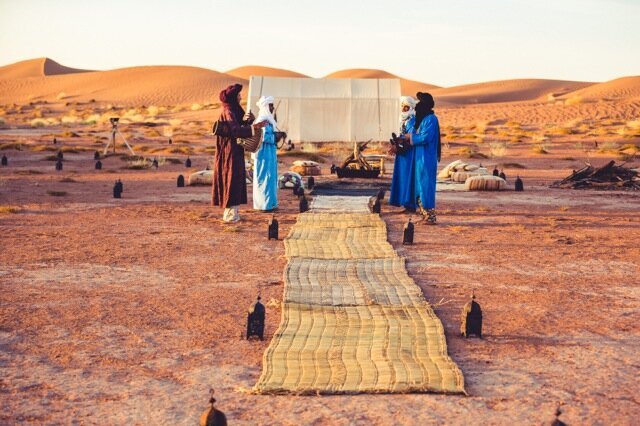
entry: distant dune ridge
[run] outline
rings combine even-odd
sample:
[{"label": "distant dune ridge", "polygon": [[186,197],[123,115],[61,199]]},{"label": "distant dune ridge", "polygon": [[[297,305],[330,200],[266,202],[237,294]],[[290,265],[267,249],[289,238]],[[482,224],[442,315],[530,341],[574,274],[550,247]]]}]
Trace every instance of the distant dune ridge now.
[{"label": "distant dune ridge", "polygon": [[[103,71],[92,71],[66,67],[48,58],[35,58],[0,67],[0,103],[22,103],[40,100],[57,101],[83,101],[94,100],[126,105],[165,105],[199,103],[217,103],[219,91],[230,84],[239,83],[247,86],[249,75],[259,75],[281,77],[308,77],[303,74],[290,70],[252,65],[235,68],[224,73],[204,68],[184,66],[141,66]],[[400,78],[402,95],[413,95],[419,91],[430,91],[440,106],[470,105],[491,103],[536,102],[575,99],[579,102],[599,100],[634,101],[640,100],[640,76],[625,77],[602,83],[536,79],[515,79],[480,83],[444,88],[430,84],[401,78],[386,71],[373,69],[345,69],[328,74],[324,78]]]},{"label": "distant dune ridge", "polygon": [[37,58],[18,62],[6,66],[0,67],[0,78],[5,79],[50,76],[55,75],[79,73],[87,72],[89,70],[77,69],[64,66],[48,58]]},{"label": "distant dune ridge", "polygon": [[246,80],[251,76],[285,77],[308,78],[309,76],[293,71],[283,69],[252,65],[248,65],[232,69],[226,72],[226,74]]},{"label": "distant dune ridge", "polygon": [[415,96],[417,92],[423,91],[422,92],[430,91],[440,87],[434,85],[415,81],[402,78],[388,72],[382,70],[370,69],[345,69],[328,74],[323,78],[374,78],[378,79],[391,78],[396,78],[400,79],[402,96],[403,95]]}]

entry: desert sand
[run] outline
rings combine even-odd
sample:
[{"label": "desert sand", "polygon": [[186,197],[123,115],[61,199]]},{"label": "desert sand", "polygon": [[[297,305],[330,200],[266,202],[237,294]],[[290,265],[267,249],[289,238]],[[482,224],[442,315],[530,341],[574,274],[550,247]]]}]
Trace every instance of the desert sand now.
[{"label": "desert sand", "polygon": [[[509,189],[498,193],[438,192],[439,226],[417,225],[415,245],[401,246],[402,228],[410,216],[384,204],[382,209],[392,245],[407,259],[407,269],[443,322],[450,355],[464,372],[468,396],[431,395],[261,396],[248,393],[260,374],[263,353],[279,322],[285,260],[282,240],[297,218],[297,200],[288,189],[279,192],[280,241],[266,241],[268,215],[242,207],[243,223],[223,225],[221,209],[210,206],[210,187],[176,188],[176,176],[206,168],[214,148],[210,128],[219,111],[216,90],[241,78],[194,67],[136,67],[118,70],[56,74],[46,70],[46,59],[0,68],[0,155],[8,156],[9,164],[0,170],[0,423],[195,424],[206,407],[210,387],[231,424],[515,424],[550,424],[559,406],[567,424],[633,424],[640,413],[639,354],[640,196],[637,192],[553,189],[548,186],[588,161],[599,166],[612,159],[637,168],[640,134],[638,118],[640,77],[631,77],[600,83],[523,80],[434,90],[445,145],[441,166],[458,158],[505,170]],[[316,181],[335,183],[328,170],[351,150],[351,146],[304,144],[293,151],[279,153],[280,170],[286,170],[296,158],[320,161],[323,173]],[[103,158],[103,171],[94,170],[93,153],[106,145],[110,116],[121,116],[121,129],[140,157],[130,157],[119,143],[116,154]],[[484,340],[459,337],[459,313],[474,291],[485,313]],[[260,292],[267,307],[266,341],[242,340],[247,310]],[[115,200],[111,192],[115,179],[124,181],[123,199]],[[525,180],[525,193],[513,192],[513,180],[517,174]],[[54,170],[56,151],[64,152],[64,170]],[[390,174],[376,181],[375,186],[389,185]],[[373,144],[372,152],[385,152],[385,145]],[[152,158],[159,159],[159,170],[149,168]],[[183,166],[187,156],[194,161],[190,170]]]}]

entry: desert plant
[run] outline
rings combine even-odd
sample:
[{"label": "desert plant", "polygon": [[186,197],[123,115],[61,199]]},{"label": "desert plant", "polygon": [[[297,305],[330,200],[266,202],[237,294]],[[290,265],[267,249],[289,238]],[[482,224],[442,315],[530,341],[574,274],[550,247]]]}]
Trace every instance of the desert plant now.
[{"label": "desert plant", "polygon": [[190,108],[193,111],[197,111],[203,109],[203,106],[201,104],[197,103],[193,103]]},{"label": "desert plant", "polygon": [[493,158],[502,157],[506,155],[507,151],[507,145],[505,142],[501,142],[495,141],[497,142],[493,142],[489,143],[490,155]]},{"label": "desert plant", "polygon": [[544,143],[537,143],[532,146],[532,151],[537,154],[547,154],[549,153],[548,148],[548,144]]},{"label": "desert plant", "polygon": [[584,103],[584,99],[580,96],[579,95],[575,95],[566,99],[564,103],[566,105],[576,105]]},{"label": "desert plant", "polygon": [[0,206],[0,214],[15,214],[20,212],[20,210],[18,207],[12,206]]},{"label": "desert plant", "polygon": [[60,92],[56,97],[57,100],[61,100],[66,98],[67,96],[65,92]]},{"label": "desert plant", "polygon": [[30,121],[31,128],[32,127],[45,127],[47,124],[47,120],[46,120],[42,118],[35,118]]}]

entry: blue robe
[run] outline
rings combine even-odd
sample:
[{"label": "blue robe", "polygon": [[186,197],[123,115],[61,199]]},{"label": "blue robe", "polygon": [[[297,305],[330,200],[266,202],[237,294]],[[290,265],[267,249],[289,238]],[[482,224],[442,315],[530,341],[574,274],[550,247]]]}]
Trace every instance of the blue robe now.
[{"label": "blue robe", "polygon": [[276,143],[273,125],[269,124],[264,128],[262,145],[258,151],[252,155],[254,160],[253,181],[253,207],[257,210],[271,210],[277,208],[278,175],[277,166]]},{"label": "blue robe", "polygon": [[[401,154],[397,153],[395,157],[394,166],[390,192],[389,205],[400,206],[410,209],[416,209],[416,200],[414,178],[414,147],[409,147],[406,151]],[[404,134],[412,132],[415,121],[415,116],[411,116],[404,125],[400,134]]]},{"label": "blue robe", "polygon": [[430,209],[435,208],[435,199],[439,138],[440,132],[438,118],[433,114],[428,114],[422,121],[417,131],[414,129],[412,140],[414,146],[415,188],[416,197],[419,197],[422,205],[426,209]]}]

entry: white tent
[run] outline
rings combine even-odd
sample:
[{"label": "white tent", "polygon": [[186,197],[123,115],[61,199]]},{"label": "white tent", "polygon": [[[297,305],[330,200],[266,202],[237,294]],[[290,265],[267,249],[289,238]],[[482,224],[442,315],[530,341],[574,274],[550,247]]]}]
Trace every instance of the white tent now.
[{"label": "white tent", "polygon": [[248,107],[257,115],[256,101],[263,95],[269,95],[275,98],[276,113],[280,129],[286,131],[290,139],[295,142],[368,141],[383,141],[388,140],[392,132],[397,132],[398,124],[400,89],[400,79],[332,79],[290,78],[251,76],[248,95]]}]

